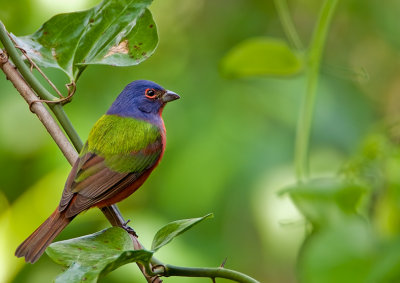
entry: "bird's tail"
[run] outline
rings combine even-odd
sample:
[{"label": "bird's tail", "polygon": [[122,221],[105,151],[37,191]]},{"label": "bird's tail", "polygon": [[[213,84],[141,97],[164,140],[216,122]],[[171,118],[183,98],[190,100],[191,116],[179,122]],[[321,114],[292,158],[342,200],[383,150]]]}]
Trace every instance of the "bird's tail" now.
[{"label": "bird's tail", "polygon": [[57,208],[44,223],[39,226],[22,244],[21,243],[14,254],[18,257],[25,257],[25,261],[33,263],[37,261],[56,236],[71,222],[73,218],[66,218],[65,213],[61,212],[61,214]]}]

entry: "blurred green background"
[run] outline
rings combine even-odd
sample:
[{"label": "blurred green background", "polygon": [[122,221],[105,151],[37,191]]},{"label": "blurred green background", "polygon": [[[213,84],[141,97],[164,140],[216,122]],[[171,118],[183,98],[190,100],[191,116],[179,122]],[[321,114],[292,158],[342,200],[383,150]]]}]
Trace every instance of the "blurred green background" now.
[{"label": "blurred green background", "polygon": [[[150,79],[180,94],[182,99],[165,107],[164,118],[168,134],[167,148],[163,161],[142,188],[119,206],[124,216],[130,219],[142,242],[148,247],[155,232],[163,225],[173,220],[201,216],[212,211],[216,216],[189,231],[161,250],[157,257],[167,263],[185,266],[218,266],[227,258],[226,267],[243,272],[263,282],[297,282],[296,267],[302,265],[296,260],[308,226],[287,195],[276,195],[282,188],[294,182],[293,151],[298,111],[305,87],[305,77],[301,74],[289,79],[279,78],[227,79],[219,74],[219,62],[233,46],[250,37],[259,36],[286,38],[272,1],[258,0],[182,1],[154,1],[150,9],[158,26],[160,42],[155,54],[139,66],[124,68],[105,66],[89,66],[80,79],[74,99],[65,108],[82,139],[86,139],[91,126],[106,110],[125,85],[136,79]],[[311,142],[311,176],[336,176],[338,172],[364,181],[370,186],[363,209],[372,235],[358,230],[351,234],[352,240],[371,242],[373,255],[387,242],[397,241],[400,230],[400,177],[400,155],[397,149],[400,132],[397,126],[400,116],[400,34],[398,24],[400,1],[388,0],[383,4],[375,0],[339,2],[328,38],[322,65]],[[13,256],[15,249],[56,207],[70,167],[47,133],[5,76],[1,74],[0,91],[0,282],[50,282],[62,270],[45,255],[33,266]],[[54,14],[89,8],[101,2],[90,0],[57,1],[45,0],[0,0],[0,17],[9,31],[18,36],[32,33]],[[307,47],[322,1],[288,1],[297,31]],[[93,209],[76,218],[57,239],[61,240],[92,233],[109,226],[99,210]],[[131,264],[112,272],[100,282],[143,282],[135,265]],[[324,247],[336,245],[335,234],[329,234],[317,248],[326,259],[333,255]],[[60,88],[68,81],[62,72],[46,69],[47,73]],[[209,282],[207,279],[176,278],[165,278],[165,282]],[[392,256],[391,266],[400,266],[400,245],[396,244],[398,253]],[[363,282],[363,279],[346,281],[346,275],[341,282]],[[348,262],[339,262],[338,267],[353,262],[350,256]],[[386,282],[397,282],[393,273]],[[365,273],[369,268],[355,265]]]}]

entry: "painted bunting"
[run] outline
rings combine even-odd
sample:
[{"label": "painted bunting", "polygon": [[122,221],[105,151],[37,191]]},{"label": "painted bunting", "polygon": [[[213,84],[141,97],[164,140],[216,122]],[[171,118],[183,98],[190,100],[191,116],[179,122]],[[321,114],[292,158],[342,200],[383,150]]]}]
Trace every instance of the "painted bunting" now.
[{"label": "painted bunting", "polygon": [[166,90],[154,82],[143,80],[137,80],[127,85],[114,102],[107,112],[94,125],[85,144],[66,181],[59,205],[46,221],[33,232],[17,249],[15,253],[16,257],[24,257],[27,262],[35,263],[56,236],[80,213],[92,207],[100,208],[114,204],[126,198],[139,188],[158,164],[163,156],[166,142],[166,131],[161,114],[166,103],[180,98],[176,93]]}]

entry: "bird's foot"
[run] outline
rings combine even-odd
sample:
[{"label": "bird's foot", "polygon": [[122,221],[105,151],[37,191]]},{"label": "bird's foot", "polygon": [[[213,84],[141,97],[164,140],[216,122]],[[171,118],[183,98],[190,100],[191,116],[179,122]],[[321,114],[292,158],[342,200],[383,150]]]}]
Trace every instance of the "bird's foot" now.
[{"label": "bird's foot", "polygon": [[123,223],[121,228],[122,228],[127,232],[132,235],[136,237],[138,237],[138,236],[135,231],[132,227],[128,226],[129,221],[130,222],[129,218],[125,223]]}]

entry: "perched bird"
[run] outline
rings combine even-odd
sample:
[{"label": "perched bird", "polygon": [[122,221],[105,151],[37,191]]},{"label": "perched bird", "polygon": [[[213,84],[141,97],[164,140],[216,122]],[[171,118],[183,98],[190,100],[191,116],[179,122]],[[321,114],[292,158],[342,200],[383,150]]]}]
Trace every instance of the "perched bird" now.
[{"label": "perched bird", "polygon": [[66,181],[61,200],[57,208],[44,223],[40,226],[18,247],[15,253],[16,257],[24,257],[27,262],[35,263],[56,236],[81,212],[93,207],[100,208],[114,204],[126,198],[139,188],[158,164],[163,156],[166,140],[166,131],[161,114],[166,103],[180,98],[176,93],[166,90],[154,82],[143,80],[137,80],[127,85],[114,102],[105,115],[100,118],[93,127],[85,144]]}]

